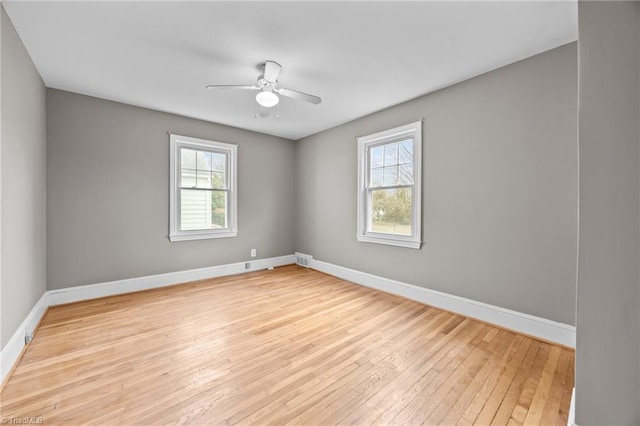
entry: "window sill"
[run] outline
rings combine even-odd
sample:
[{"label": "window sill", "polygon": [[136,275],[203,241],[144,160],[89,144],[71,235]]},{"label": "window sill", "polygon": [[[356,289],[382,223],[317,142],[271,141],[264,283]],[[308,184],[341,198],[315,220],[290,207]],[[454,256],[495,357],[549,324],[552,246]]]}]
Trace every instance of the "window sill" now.
[{"label": "window sill", "polygon": [[395,246],[416,249],[421,249],[421,241],[406,239],[390,237],[386,237],[367,235],[357,235],[357,241],[363,242],[379,244]]},{"label": "window sill", "polygon": [[237,235],[237,231],[230,231],[226,232],[206,233],[181,234],[169,235],[169,239],[171,242],[182,241],[196,240],[221,238],[236,237]]}]

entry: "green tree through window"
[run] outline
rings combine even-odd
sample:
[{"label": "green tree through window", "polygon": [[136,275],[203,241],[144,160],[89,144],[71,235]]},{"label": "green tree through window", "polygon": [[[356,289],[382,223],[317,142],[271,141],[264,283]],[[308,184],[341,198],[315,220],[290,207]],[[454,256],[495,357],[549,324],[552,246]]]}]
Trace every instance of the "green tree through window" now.
[{"label": "green tree through window", "polygon": [[377,232],[390,232],[407,235],[411,234],[412,203],[411,188],[394,189],[376,190],[372,191],[372,231]]}]

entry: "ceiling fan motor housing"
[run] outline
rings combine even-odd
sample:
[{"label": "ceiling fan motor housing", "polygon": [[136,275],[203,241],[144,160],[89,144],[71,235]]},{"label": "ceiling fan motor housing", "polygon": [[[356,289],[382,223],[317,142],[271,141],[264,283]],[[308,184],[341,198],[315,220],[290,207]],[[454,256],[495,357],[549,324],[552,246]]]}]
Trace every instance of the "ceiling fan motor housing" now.
[{"label": "ceiling fan motor housing", "polygon": [[262,75],[258,78],[257,83],[258,85],[261,89],[266,87],[270,87],[272,88],[276,86],[277,85],[277,81],[275,82],[271,82],[267,81]]},{"label": "ceiling fan motor housing", "polygon": [[277,79],[281,71],[282,67],[278,62],[272,61],[267,60],[259,65],[258,68],[261,72],[261,74],[258,79],[258,83],[261,84],[261,80],[263,80],[271,86],[275,86],[277,83]]}]

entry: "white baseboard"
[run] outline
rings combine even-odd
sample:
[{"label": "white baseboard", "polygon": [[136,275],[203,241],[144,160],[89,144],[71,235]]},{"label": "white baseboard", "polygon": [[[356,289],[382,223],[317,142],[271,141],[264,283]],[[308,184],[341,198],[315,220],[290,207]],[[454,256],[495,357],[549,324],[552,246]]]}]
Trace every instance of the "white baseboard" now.
[{"label": "white baseboard", "polygon": [[569,347],[575,348],[576,331],[574,326],[484,303],[406,283],[385,278],[314,259],[308,255],[311,259],[310,268],[365,286],[410,299],[422,303],[476,319],[518,332]]},{"label": "white baseboard", "polygon": [[33,332],[49,306],[48,299],[48,292],[45,292],[38,301],[0,352],[0,383],[2,383],[11,370],[18,359],[25,345],[26,332]]},{"label": "white baseboard", "polygon": [[578,426],[575,422],[575,386],[572,391],[570,406],[569,414],[568,415],[567,426]]},{"label": "white baseboard", "polygon": [[197,269],[154,275],[81,286],[67,288],[56,290],[50,290],[50,306],[97,298],[168,286],[203,279],[232,275],[296,263],[294,254],[277,257],[247,261],[251,263],[251,269],[245,269],[245,262],[241,262]]},{"label": "white baseboard", "polygon": [[277,257],[249,260],[251,267],[246,270],[244,262],[216,266],[114,281],[47,291],[42,296],[10,339],[0,352],[0,382],[2,384],[13,367],[25,345],[25,332],[33,332],[48,307],[56,305],[139,291],[167,286],[203,279],[246,273],[295,263],[295,254]]}]

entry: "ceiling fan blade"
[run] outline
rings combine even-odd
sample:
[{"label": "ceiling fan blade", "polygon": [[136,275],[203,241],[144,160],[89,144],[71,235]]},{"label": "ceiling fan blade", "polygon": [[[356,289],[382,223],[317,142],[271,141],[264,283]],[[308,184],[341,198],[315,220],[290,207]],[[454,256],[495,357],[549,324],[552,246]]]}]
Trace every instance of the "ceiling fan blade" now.
[{"label": "ceiling fan blade", "polygon": [[301,92],[289,89],[283,88],[276,88],[275,91],[280,94],[284,96],[299,100],[308,102],[314,104],[320,104],[322,101],[320,97]]},{"label": "ceiling fan blade", "polygon": [[281,65],[273,61],[266,61],[264,65],[264,78],[267,82],[274,83],[276,82],[281,70]]},{"label": "ceiling fan blade", "polygon": [[260,87],[253,85],[207,85],[206,88],[209,89],[239,89],[254,90],[258,90],[261,88]]}]

